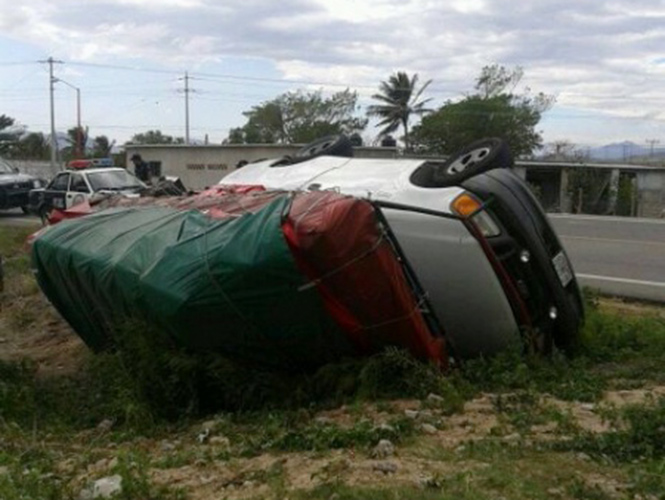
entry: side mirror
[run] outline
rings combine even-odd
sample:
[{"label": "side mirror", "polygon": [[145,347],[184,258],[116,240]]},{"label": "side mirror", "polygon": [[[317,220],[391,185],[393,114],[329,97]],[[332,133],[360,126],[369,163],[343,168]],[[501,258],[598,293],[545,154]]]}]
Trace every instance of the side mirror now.
[{"label": "side mirror", "polygon": [[17,174],[21,172],[19,170],[18,167],[12,166],[12,168],[13,172]]}]

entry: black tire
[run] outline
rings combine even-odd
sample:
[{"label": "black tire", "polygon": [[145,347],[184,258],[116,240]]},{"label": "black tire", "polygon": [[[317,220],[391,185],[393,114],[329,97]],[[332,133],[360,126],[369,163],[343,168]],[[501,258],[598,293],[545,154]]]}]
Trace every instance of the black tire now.
[{"label": "black tire", "polygon": [[23,213],[27,215],[31,213],[29,206],[25,205],[20,207]]},{"label": "black tire", "polygon": [[494,138],[486,138],[472,143],[450,157],[442,164],[438,165],[436,169],[432,174],[432,182],[438,187],[444,187],[457,185],[464,181],[481,173],[498,168],[511,168],[513,164],[513,159],[508,146],[502,139]]},{"label": "black tire", "polygon": [[344,135],[333,135],[324,137],[310,143],[299,150],[295,153],[292,159],[292,163],[297,163],[311,159],[322,155],[344,157],[353,157],[353,146],[350,140]]}]

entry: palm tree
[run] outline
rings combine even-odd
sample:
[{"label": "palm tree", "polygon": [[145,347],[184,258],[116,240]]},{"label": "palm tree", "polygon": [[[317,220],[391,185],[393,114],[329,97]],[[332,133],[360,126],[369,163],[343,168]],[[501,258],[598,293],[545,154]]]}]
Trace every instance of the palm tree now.
[{"label": "palm tree", "polygon": [[430,111],[424,107],[431,99],[418,100],[432,80],[428,80],[417,90],[418,74],[414,74],[410,79],[406,72],[397,72],[389,77],[388,81],[380,82],[380,94],[375,94],[371,97],[382,104],[370,105],[367,109],[367,115],[382,118],[377,125],[385,127],[380,131],[379,136],[384,136],[393,132],[401,125],[404,130],[404,142],[406,151],[410,151],[409,132],[409,120],[412,115],[422,115]]}]

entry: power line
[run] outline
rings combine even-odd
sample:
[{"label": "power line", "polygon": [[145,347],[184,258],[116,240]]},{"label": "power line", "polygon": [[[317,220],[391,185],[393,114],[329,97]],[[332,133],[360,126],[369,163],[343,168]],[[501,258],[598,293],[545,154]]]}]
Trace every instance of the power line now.
[{"label": "power line", "polygon": [[[352,87],[358,89],[370,89],[377,92],[378,85],[366,85],[355,83],[342,83],[326,81],[261,77],[256,77],[240,75],[203,72],[195,72],[190,74],[190,79],[230,80],[244,82],[257,82],[287,85],[303,85],[318,86],[342,88],[347,89]],[[175,70],[169,70],[137,67],[96,63],[68,62],[68,64],[75,66],[89,67],[150,73],[167,74],[171,74],[175,75],[180,73]],[[448,89],[444,89],[428,88],[428,90],[440,93],[450,93],[463,92]]]},{"label": "power line", "polygon": [[[301,85],[318,86],[351,89],[365,89],[377,92],[378,85],[367,85],[350,82],[343,83],[317,80],[273,78],[267,77],[257,77],[241,75],[203,72],[189,73],[189,80],[197,80],[222,83],[226,80],[233,82],[241,82],[246,85]],[[131,71],[160,74],[177,75],[183,73],[173,70],[148,68],[133,66],[105,64],[101,63],[77,62],[66,61],[67,65],[105,69]],[[617,94],[591,96],[596,101],[605,99],[620,100],[635,99],[636,95]],[[430,86],[427,91],[439,94],[463,95],[465,91],[457,89],[447,89]],[[573,91],[563,91],[558,95],[566,95],[570,97],[581,96],[591,98],[587,95]],[[647,101],[660,101],[665,99],[661,96],[642,96],[637,99]],[[29,63],[3,63],[8,65],[15,64],[31,64]],[[109,89],[118,88],[109,85]]]},{"label": "power line", "polygon": [[0,66],[5,67],[11,66],[30,65],[31,65],[43,62],[41,61],[16,61],[12,62],[0,62]]}]

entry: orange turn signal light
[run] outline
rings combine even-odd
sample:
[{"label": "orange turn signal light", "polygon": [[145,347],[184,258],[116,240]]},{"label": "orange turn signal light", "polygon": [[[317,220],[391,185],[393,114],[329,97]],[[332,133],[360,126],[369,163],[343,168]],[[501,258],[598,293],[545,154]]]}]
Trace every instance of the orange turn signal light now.
[{"label": "orange turn signal light", "polygon": [[462,217],[467,218],[473,215],[477,212],[482,208],[482,204],[475,198],[468,193],[462,193],[454,199],[451,205],[451,209],[458,215]]}]

